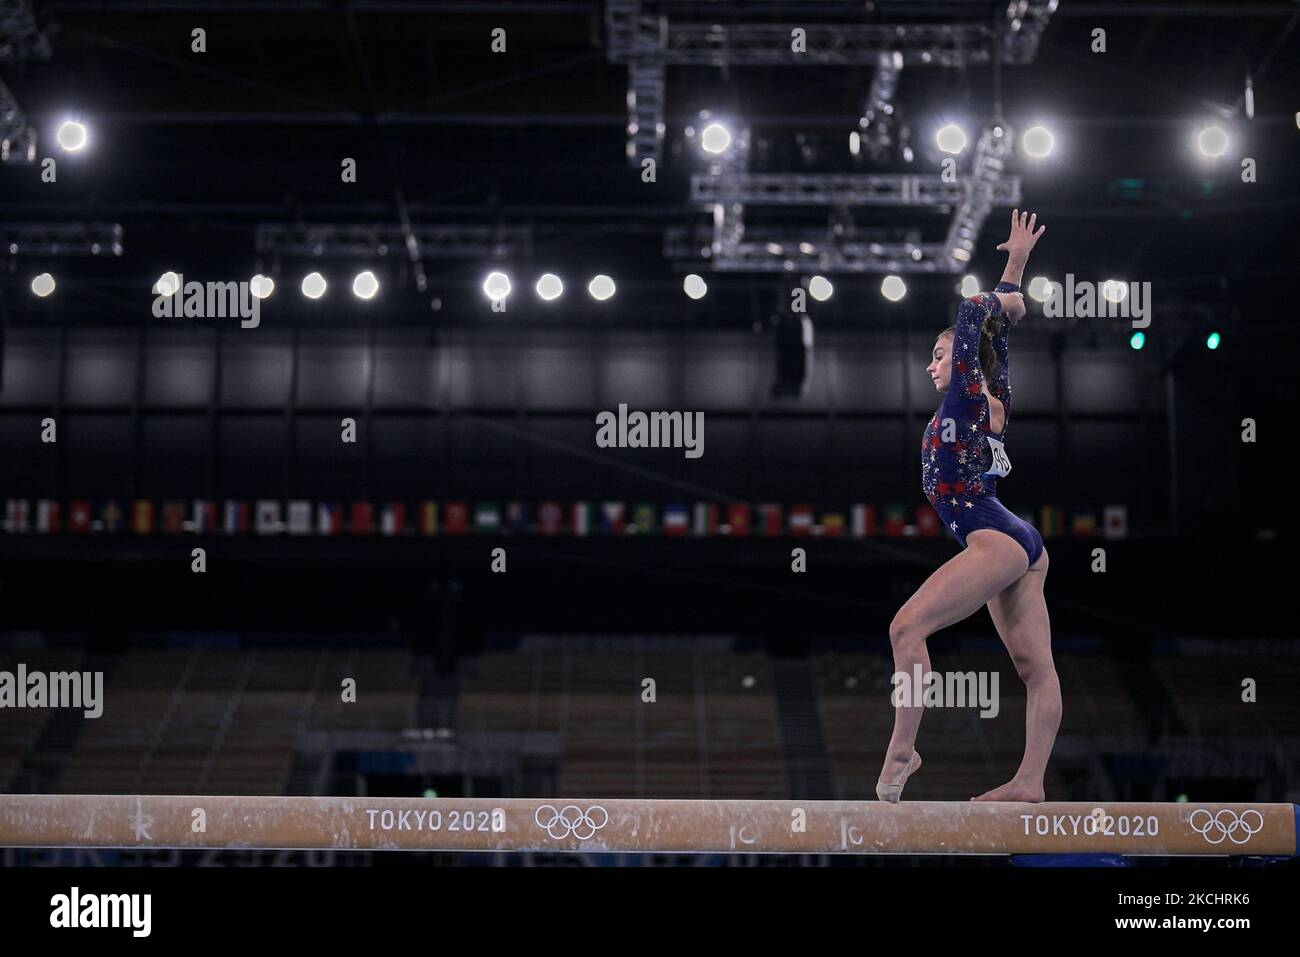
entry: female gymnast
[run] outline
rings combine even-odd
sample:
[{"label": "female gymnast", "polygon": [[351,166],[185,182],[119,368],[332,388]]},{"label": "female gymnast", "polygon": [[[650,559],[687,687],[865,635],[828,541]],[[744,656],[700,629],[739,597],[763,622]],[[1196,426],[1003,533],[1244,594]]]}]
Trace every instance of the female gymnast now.
[{"label": "female gymnast", "polygon": [[[1043,592],[1049,559],[1039,531],[1007,510],[996,497],[996,477],[1007,475],[1011,467],[1004,443],[1011,400],[1008,361],[1008,329],[1026,314],[1019,288],[1028,256],[1046,226],[1035,229],[1036,216],[1014,210],[1010,238],[996,248],[1008,252],[1006,268],[995,290],[962,301],[954,324],[938,336],[927,371],[945,397],[925,431],[922,446],[922,484],[926,496],[963,550],[934,572],[896,614],[889,629],[896,674],[930,673],[927,636],[964,619],[985,604],[1027,690],[1026,745],[1021,765],[1012,780],[971,800],[1043,802],[1044,774],[1061,718],[1061,692],[1051,653],[1049,619]],[[908,777],[922,764],[914,746],[924,707],[896,705],[894,729],[876,789],[879,800],[897,802]]]}]

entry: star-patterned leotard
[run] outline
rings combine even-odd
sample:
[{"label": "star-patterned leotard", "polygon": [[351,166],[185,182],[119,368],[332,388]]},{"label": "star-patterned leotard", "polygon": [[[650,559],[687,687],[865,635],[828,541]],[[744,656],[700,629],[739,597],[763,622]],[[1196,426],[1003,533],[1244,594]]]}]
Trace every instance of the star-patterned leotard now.
[{"label": "star-patterned leotard", "polygon": [[[1008,534],[1022,545],[1032,566],[1044,549],[1039,531],[1010,512],[996,499],[997,477],[1010,473],[1010,462],[1003,445],[1010,416],[1011,398],[1008,341],[1009,320],[1003,315],[1001,331],[992,340],[998,366],[988,388],[1002,402],[1005,412],[1002,432],[992,431],[990,403],[982,391],[985,378],[978,355],[984,321],[1002,310],[996,295],[986,293],[964,300],[958,309],[952,345],[950,384],[946,396],[925,430],[922,443],[922,489],[952,534],[964,548],[967,534],[979,528],[991,528]],[[994,288],[998,293],[1019,291],[1014,284],[1002,282]]]}]

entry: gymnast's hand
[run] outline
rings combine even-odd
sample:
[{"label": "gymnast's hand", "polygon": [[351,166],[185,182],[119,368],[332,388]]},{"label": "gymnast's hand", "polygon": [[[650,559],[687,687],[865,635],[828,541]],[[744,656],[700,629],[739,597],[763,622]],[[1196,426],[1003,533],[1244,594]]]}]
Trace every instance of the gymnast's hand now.
[{"label": "gymnast's hand", "polygon": [[995,248],[1008,251],[1010,259],[1023,263],[1038,240],[1045,231],[1045,225],[1040,227],[1035,231],[1036,215],[1016,209],[1012,214],[1012,223],[1010,237]]},{"label": "gymnast's hand", "polygon": [[1001,293],[995,292],[994,294],[1001,304],[1002,309],[1014,327],[1025,316],[1026,312],[1023,296],[1019,293]]}]

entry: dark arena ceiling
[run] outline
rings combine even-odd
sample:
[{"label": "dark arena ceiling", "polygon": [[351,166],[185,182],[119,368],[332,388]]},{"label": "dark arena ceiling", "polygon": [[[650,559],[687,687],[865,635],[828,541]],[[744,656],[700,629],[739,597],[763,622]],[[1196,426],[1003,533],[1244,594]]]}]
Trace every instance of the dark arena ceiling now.
[{"label": "dark arena ceiling", "polygon": [[[151,284],[167,269],[200,279],[236,279],[260,271],[277,277],[286,319],[301,307],[297,279],[312,268],[310,251],[258,246],[258,227],[287,233],[325,223],[360,228],[360,247],[324,259],[338,275],[374,268],[385,293],[364,314],[368,322],[441,324],[615,322],[628,327],[680,324],[744,328],[770,314],[794,282],[779,272],[711,272],[709,260],[667,256],[668,233],[708,239],[711,205],[692,199],[691,177],[707,166],[691,136],[704,111],[750,130],[749,172],[782,175],[939,173],[933,130],[954,121],[973,139],[998,116],[1015,131],[1042,122],[1056,136],[1053,154],[1037,162],[1013,154],[1006,170],[1021,177],[1021,201],[1050,226],[1038,267],[1046,274],[1150,281],[1164,304],[1220,309],[1245,334],[1264,335],[1290,327],[1275,308],[1295,285],[1300,155],[1300,6],[1293,2],[1063,2],[1051,13],[1028,62],[993,65],[973,37],[999,34],[1006,2],[643,2],[669,38],[712,33],[710,62],[669,62],[664,70],[663,135],[653,184],[628,158],[629,64],[614,49],[607,4],[594,0],[423,2],[64,2],[3,5],[31,11],[48,44],[48,59],[8,34],[0,75],[36,135],[36,162],[0,165],[0,200],[6,229],[74,223],[121,224],[123,254],[49,256],[10,244],[1,289],[9,322],[41,322],[53,306],[65,321],[134,324],[147,318]],[[942,242],[953,206],[886,206],[753,205],[744,212],[748,232],[888,242]],[[877,67],[853,48],[853,30],[932,25],[944,65],[907,61],[897,76],[887,141],[876,154],[850,149]],[[907,323],[919,307],[950,308],[957,275],[909,275],[912,310],[886,309],[876,272],[835,275],[837,295],[815,315],[819,324],[855,326]],[[554,309],[521,294],[507,316],[493,316],[479,286],[491,268],[511,270],[520,289],[549,269],[574,290]],[[449,258],[423,244],[413,256],[402,242],[405,227],[477,227],[502,241],[499,254]],[[996,203],[977,236],[971,271],[991,285],[1007,211]],[[761,26],[779,41],[801,25],[808,30],[808,54],[774,63],[745,38]],[[596,308],[580,289],[601,271],[618,281],[617,312]],[[1196,131],[1213,122],[1229,132],[1229,150],[1212,162],[1195,150]],[[57,148],[54,131],[69,116],[86,124],[90,145],[74,155]],[[360,318],[355,299],[339,296],[312,321],[345,322]],[[61,294],[42,304],[28,290],[32,274],[54,272]],[[682,295],[683,274],[705,274],[712,294],[698,303]],[[57,182],[42,182],[40,160],[57,159]],[[343,159],[356,159],[356,183],[341,182]],[[1241,181],[1245,158],[1256,160],[1255,182]],[[206,30],[206,52],[191,49],[195,29]],[[972,149],[957,157],[957,175],[968,174]],[[1105,30],[1106,52],[1092,52],[1097,29]],[[491,49],[497,29],[504,31],[505,51]]]}]

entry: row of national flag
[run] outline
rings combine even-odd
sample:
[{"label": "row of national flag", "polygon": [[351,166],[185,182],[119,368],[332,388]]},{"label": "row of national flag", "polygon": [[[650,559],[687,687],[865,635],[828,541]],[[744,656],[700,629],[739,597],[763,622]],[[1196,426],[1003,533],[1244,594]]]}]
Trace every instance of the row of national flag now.
[{"label": "row of national flag", "polygon": [[[671,537],[763,537],[940,538],[945,534],[938,514],[925,502],[910,510],[901,505],[853,504],[841,510],[818,510],[809,504],[571,502],[415,502],[314,502],[303,500],[197,500],[71,501],[6,499],[3,529],[8,534],[192,534],[332,536],[338,535],[427,536],[477,533],[588,536],[653,535]],[[1044,537],[1127,538],[1127,507],[1111,504],[1099,510],[1072,510],[1068,525],[1063,507],[1049,505],[1033,510],[1015,510],[1020,517],[1037,526]]]}]

